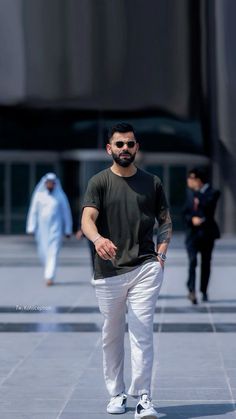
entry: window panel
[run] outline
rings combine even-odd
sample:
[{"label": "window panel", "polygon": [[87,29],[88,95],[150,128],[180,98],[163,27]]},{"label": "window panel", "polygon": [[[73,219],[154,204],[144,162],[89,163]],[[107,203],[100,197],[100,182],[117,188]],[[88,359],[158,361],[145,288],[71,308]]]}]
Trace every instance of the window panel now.
[{"label": "window panel", "polygon": [[11,206],[12,206],[11,210],[12,216],[26,215],[28,207],[29,201],[29,178],[30,172],[28,164],[13,164],[11,168]]},{"label": "window panel", "polygon": [[157,165],[147,165],[145,168],[145,170],[153,174],[158,176],[161,180],[163,183],[163,175],[164,169],[163,171],[163,166]]},{"label": "window panel", "polygon": [[4,193],[5,175],[4,164],[0,164],[0,215],[3,215],[4,211],[4,206],[5,200]]},{"label": "window panel", "polygon": [[186,176],[187,172],[185,166],[171,166],[169,173],[169,186],[170,196],[169,200],[174,230],[183,230],[184,227],[183,223],[183,219],[182,212],[185,201],[186,195]]},{"label": "window panel", "polygon": [[54,164],[46,163],[41,163],[36,165],[36,182],[40,181],[40,180],[43,176],[49,172],[55,172],[55,168]]}]

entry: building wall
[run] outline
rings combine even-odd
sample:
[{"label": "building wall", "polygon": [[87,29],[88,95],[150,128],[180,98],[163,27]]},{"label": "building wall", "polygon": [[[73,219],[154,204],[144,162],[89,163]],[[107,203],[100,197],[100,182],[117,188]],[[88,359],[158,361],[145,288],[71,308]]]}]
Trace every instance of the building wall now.
[{"label": "building wall", "polygon": [[[28,151],[41,150],[47,159],[48,149],[56,152],[70,148],[95,147],[102,148],[105,135],[104,122],[115,120],[125,115],[125,119],[137,118],[143,131],[144,145],[147,151],[176,153],[176,162],[181,153],[191,153],[193,164],[199,157],[208,158],[213,172],[213,184],[221,189],[222,194],[218,215],[223,233],[236,233],[236,119],[234,114],[236,107],[236,51],[234,45],[236,37],[236,28],[235,24],[236,6],[235,0],[201,0],[197,2],[184,0],[0,0],[0,105],[31,107],[40,115],[43,108],[63,108],[76,110],[80,116],[77,121],[63,125],[63,137],[53,123],[49,126],[46,119],[31,118],[28,124],[26,113],[23,128],[21,115],[6,121],[0,108],[0,147],[14,151],[23,148]],[[92,128],[90,137],[81,139],[86,122],[82,121],[81,113],[85,111],[94,111],[98,113],[94,121],[89,121],[90,126],[97,125],[97,131]],[[9,165],[2,169],[9,182],[11,170]],[[190,124],[191,135],[183,128],[185,124]],[[112,116],[103,117],[105,112],[113,112]],[[42,146],[45,135],[47,146]],[[98,133],[96,142],[93,137]],[[6,204],[4,210],[7,218]]]},{"label": "building wall", "polygon": [[189,116],[189,105],[190,91],[195,86],[190,83],[190,52],[188,39],[190,35],[188,0],[141,0],[36,0],[32,1],[22,0],[1,0],[0,5],[0,18],[2,37],[8,41],[1,43],[1,54],[8,57],[8,63],[0,69],[0,82],[5,91],[0,89],[0,99],[2,103],[28,102],[32,104],[53,103],[62,103],[75,106],[80,109],[117,110],[134,110],[154,107],[184,118]]},{"label": "building wall", "polygon": [[214,44],[212,45],[211,62],[209,62],[212,87],[211,92],[211,112],[212,124],[211,129],[213,140],[212,158],[214,171],[215,182],[220,188],[222,193],[220,219],[224,233],[232,234],[236,234],[236,120],[235,116],[236,102],[236,51],[235,47],[236,31],[235,21],[236,11],[236,2],[233,0],[216,0],[212,5],[209,16],[210,21],[211,34]]}]

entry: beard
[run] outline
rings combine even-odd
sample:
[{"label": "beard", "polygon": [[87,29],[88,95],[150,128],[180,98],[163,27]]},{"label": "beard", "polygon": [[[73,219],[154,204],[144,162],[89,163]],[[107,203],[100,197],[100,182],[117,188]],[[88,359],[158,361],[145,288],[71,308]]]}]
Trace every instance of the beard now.
[{"label": "beard", "polygon": [[[130,166],[133,161],[134,161],[136,154],[136,153],[132,155],[128,152],[123,152],[119,154],[119,155],[112,152],[112,157],[115,162],[120,166],[122,167],[126,167]],[[122,155],[128,156],[126,157],[122,157]]]}]

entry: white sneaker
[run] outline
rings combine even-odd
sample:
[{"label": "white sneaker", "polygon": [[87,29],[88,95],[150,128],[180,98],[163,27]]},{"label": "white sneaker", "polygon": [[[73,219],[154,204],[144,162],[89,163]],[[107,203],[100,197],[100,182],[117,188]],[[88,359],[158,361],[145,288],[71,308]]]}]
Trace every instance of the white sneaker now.
[{"label": "white sneaker", "polygon": [[135,414],[135,419],[141,419],[139,418],[146,419],[156,419],[158,418],[156,410],[155,410],[153,404],[152,406],[151,399],[148,397],[149,396],[145,394],[141,396],[139,401],[136,407]]},{"label": "white sneaker", "polygon": [[126,407],[127,396],[123,393],[120,394],[111,398],[111,399],[107,406],[107,412],[111,414],[118,414],[125,413]]}]

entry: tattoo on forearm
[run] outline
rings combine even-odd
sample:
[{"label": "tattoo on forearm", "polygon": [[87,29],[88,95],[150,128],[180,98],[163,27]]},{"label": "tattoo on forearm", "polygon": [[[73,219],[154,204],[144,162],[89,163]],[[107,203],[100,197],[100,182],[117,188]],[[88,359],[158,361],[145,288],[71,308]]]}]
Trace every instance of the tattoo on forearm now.
[{"label": "tattoo on forearm", "polygon": [[164,243],[169,243],[171,238],[172,232],[172,224],[170,223],[166,223],[168,224],[163,224],[163,225],[159,227],[157,237],[157,244]]},{"label": "tattoo on forearm", "polygon": [[172,233],[172,224],[170,215],[168,210],[164,210],[159,214],[158,223],[159,221],[159,226],[157,236],[157,244],[164,243],[169,243],[171,239]]}]

